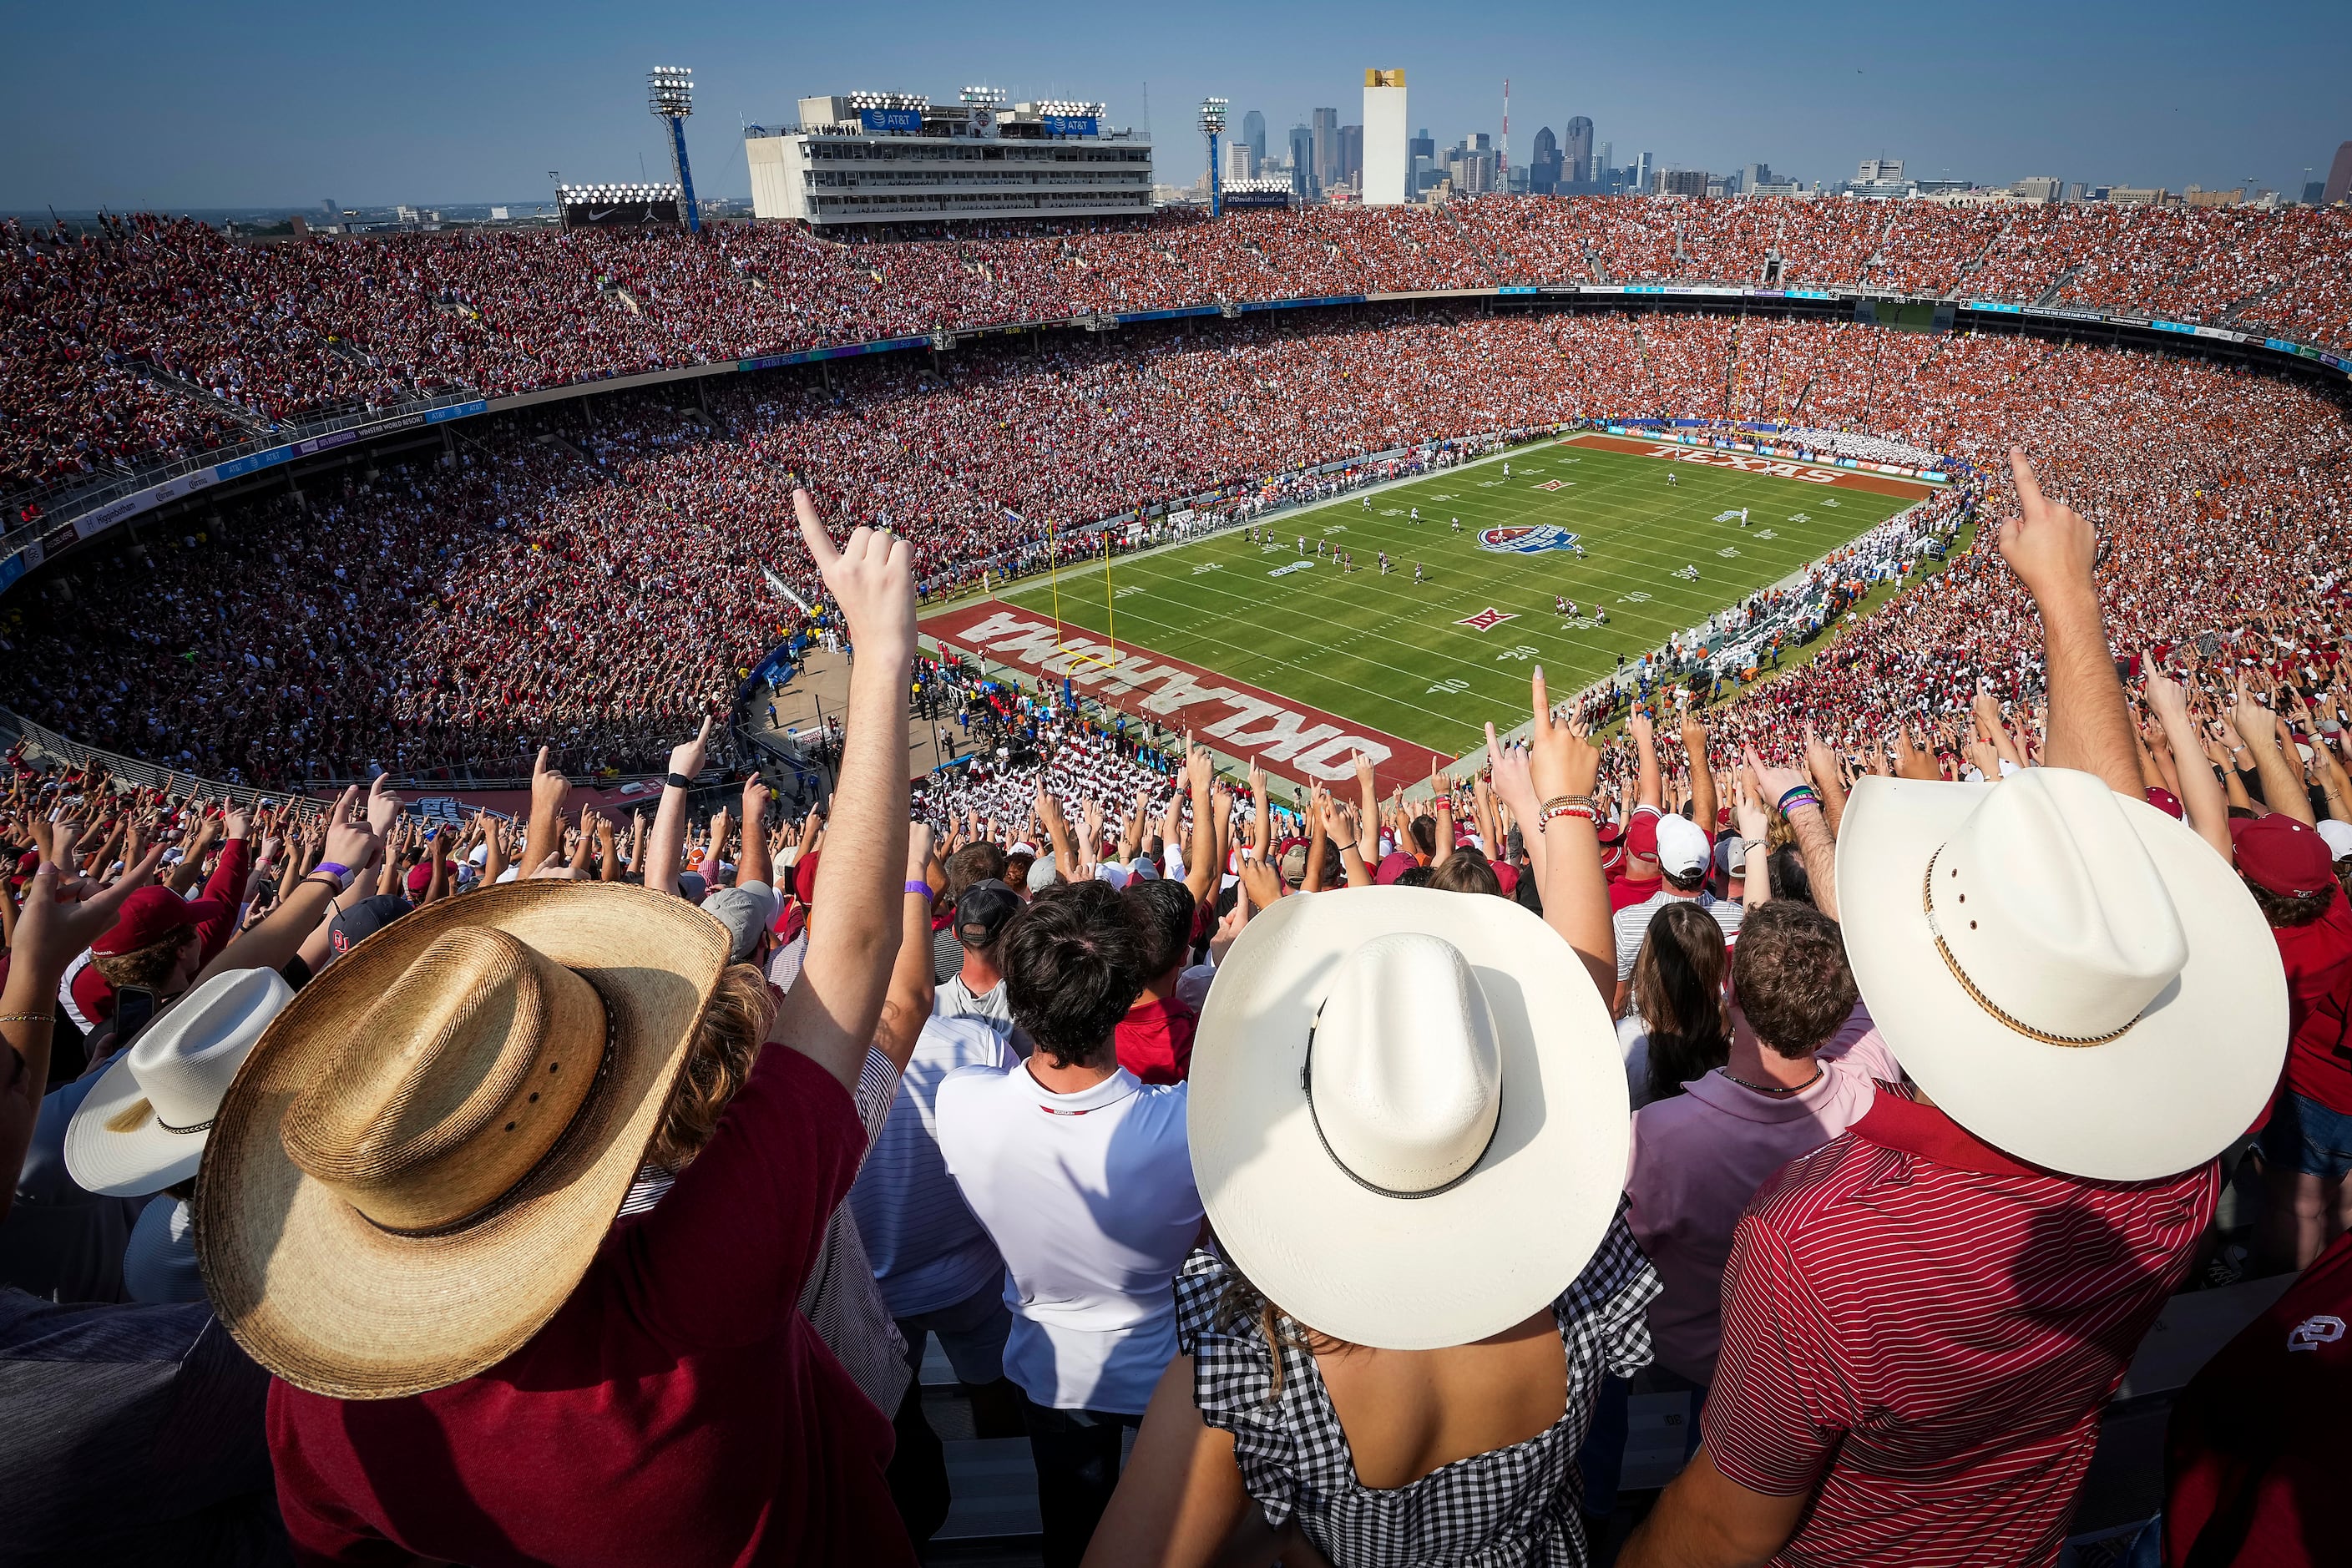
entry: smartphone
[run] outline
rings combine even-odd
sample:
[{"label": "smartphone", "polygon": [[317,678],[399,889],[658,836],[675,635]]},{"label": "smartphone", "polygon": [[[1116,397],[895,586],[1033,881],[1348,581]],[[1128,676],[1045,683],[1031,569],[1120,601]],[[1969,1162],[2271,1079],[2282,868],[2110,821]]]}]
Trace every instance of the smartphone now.
[{"label": "smartphone", "polygon": [[116,991],[114,1049],[127,1048],[156,1014],[157,999],[152,989],[140,987],[119,987]]}]

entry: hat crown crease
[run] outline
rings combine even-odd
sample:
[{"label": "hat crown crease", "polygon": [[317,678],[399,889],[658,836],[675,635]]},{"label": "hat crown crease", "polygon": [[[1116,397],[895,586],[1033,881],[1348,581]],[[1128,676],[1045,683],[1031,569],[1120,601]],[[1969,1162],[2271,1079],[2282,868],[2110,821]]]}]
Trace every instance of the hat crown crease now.
[{"label": "hat crown crease", "polygon": [[1999,783],[1936,856],[1927,892],[1937,931],[1970,983],[1997,1007],[2040,1032],[2088,1041],[2123,1030],[2178,977],[2188,961],[2186,937],[2176,908],[2151,856],[2104,780],[2071,770],[2035,769]]},{"label": "hat crown crease", "polygon": [[1379,1191],[1418,1194],[1446,1187],[1472,1169],[1489,1145],[1500,1114],[1501,1046],[1484,993],[1460,952],[1441,938],[1421,933],[1395,933],[1364,942],[1339,961],[1315,1027],[1309,1099],[1317,1124],[1329,1154],[1355,1178]]},{"label": "hat crown crease", "polygon": [[282,1137],[288,1157],[380,1226],[407,1230],[440,1228],[481,1212],[528,1175],[569,1125],[593,1081],[604,1042],[605,1013],[589,983],[502,930],[462,926],[442,934],[366,1009],[318,1079],[298,1094],[287,1110]]}]

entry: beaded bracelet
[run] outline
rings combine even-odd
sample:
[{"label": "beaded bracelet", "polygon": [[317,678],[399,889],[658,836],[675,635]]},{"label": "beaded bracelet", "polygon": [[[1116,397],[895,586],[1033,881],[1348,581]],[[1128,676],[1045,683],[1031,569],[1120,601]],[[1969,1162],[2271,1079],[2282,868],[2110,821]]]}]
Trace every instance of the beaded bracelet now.
[{"label": "beaded bracelet", "polygon": [[1594,804],[1592,795],[1580,794],[1567,794],[1553,797],[1542,803],[1540,812],[1549,812],[1553,807],[1566,805],[1571,805],[1591,807]]},{"label": "beaded bracelet", "polygon": [[1568,803],[1556,803],[1544,808],[1541,817],[1541,825],[1546,830],[1552,820],[1562,817],[1577,817],[1597,826],[1597,816],[1590,806]]}]

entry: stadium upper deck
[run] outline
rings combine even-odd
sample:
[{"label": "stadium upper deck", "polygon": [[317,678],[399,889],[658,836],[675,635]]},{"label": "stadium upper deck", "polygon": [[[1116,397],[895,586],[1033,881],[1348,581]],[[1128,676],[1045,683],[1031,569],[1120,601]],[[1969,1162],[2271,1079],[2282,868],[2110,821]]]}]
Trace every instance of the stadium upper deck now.
[{"label": "stadium upper deck", "polygon": [[110,221],[104,233],[68,237],[6,226],[0,279],[0,492],[106,478],[268,435],[287,423],[449,395],[491,397],[635,374],[957,331],[1242,302],[1553,285],[1634,286],[1670,279],[1930,295],[2093,311],[2127,310],[2352,351],[2352,215],[2339,210],[2148,209],[2092,205],[1971,210],[1910,204],[1496,197],[1444,208],[1325,208],[939,241],[835,246],[789,226],[728,226],[705,233],[481,233],[240,247],[198,223],[146,216]]}]

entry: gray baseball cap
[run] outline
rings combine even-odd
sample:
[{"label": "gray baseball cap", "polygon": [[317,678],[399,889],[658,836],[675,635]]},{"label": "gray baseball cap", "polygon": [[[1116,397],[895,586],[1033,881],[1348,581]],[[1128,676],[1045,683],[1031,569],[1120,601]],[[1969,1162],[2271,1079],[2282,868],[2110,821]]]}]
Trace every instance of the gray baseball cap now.
[{"label": "gray baseball cap", "polygon": [[779,910],[779,899],[768,884],[753,881],[713,890],[702,900],[701,909],[726,925],[731,936],[731,961],[747,962],[757,950],[761,936],[771,928]]}]

